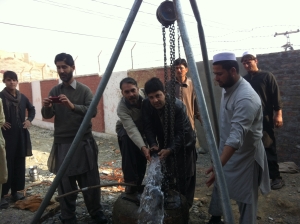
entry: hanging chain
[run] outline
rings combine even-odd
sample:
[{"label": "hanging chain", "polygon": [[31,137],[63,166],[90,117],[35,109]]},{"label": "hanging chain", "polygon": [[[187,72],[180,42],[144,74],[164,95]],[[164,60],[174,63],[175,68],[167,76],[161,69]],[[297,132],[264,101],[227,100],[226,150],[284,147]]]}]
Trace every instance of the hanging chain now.
[{"label": "hanging chain", "polygon": [[[166,35],[165,28],[163,25],[162,27],[163,42],[164,54],[164,79],[165,91],[165,95],[167,95],[169,89],[167,84],[168,80],[168,72],[167,63],[166,44]],[[164,148],[167,148],[168,138],[168,114],[169,104],[167,100],[166,100],[165,104],[164,113]],[[162,188],[163,186],[165,193],[166,195],[169,189],[169,176],[171,176],[167,169],[165,160],[162,160],[162,171],[165,177],[164,180]]]},{"label": "hanging chain", "polygon": [[[169,32],[170,42],[169,40],[170,46],[170,63],[171,75],[171,79],[170,84],[171,82],[170,89],[170,106],[169,104],[170,110],[170,141],[174,143],[174,137],[175,131],[174,133],[175,119],[175,100],[176,102],[175,93],[175,68],[174,64],[175,58],[175,28],[174,24],[171,24],[169,28]],[[175,149],[174,152],[174,162],[173,166],[175,170],[176,184],[177,189],[179,192],[179,176],[177,158],[177,153]]]}]

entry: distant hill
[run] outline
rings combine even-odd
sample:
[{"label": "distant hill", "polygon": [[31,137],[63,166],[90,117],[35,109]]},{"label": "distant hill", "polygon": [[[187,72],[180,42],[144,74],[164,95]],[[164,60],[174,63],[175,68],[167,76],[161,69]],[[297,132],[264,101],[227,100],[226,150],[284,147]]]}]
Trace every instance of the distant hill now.
[{"label": "distant hill", "polygon": [[[37,62],[29,59],[29,54],[27,53],[8,52],[1,50],[0,51],[0,70],[5,71],[5,70],[9,70],[13,71],[17,73],[19,78],[19,82],[28,82],[37,80],[41,80],[54,78],[58,78],[58,76],[57,72],[44,63]],[[3,76],[3,75],[0,71],[0,75],[1,81]]]}]

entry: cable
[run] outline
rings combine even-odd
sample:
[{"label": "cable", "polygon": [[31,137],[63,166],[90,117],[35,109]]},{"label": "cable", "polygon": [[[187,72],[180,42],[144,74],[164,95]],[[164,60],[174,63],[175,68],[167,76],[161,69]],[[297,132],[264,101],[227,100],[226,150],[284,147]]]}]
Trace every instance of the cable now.
[{"label": "cable", "polygon": [[[0,21],[0,24],[3,24],[12,26],[16,26],[25,28],[29,28],[33,29],[49,31],[53,32],[57,32],[69,34],[84,36],[100,38],[105,39],[118,40],[118,38],[104,37],[105,36],[94,35],[88,34],[78,33],[67,31],[58,30],[46,28],[37,27],[25,25],[10,23]],[[144,42],[135,40],[125,40],[128,42],[132,42],[145,44],[156,45],[160,45],[162,44],[148,42]]]},{"label": "cable", "polygon": [[[84,13],[92,15],[96,15],[102,17],[112,19],[121,21],[125,21],[124,18],[116,16],[111,14],[107,14],[100,12],[82,8],[66,4],[54,2],[49,0],[46,3],[46,0],[42,1],[43,0],[32,0],[36,2],[37,2],[54,6],[61,8],[78,11]],[[148,25],[153,26],[154,29],[161,29],[155,24],[146,23],[140,22],[136,22],[134,23],[143,26]]]},{"label": "cable", "polygon": [[[45,4],[53,5],[54,6],[68,9],[73,10],[79,11],[84,13],[96,15],[103,17],[113,19],[120,18],[122,17],[116,17],[115,15],[107,14],[103,14],[107,16],[104,16],[102,15],[103,13],[96,11],[91,10],[78,7],[61,3],[55,2],[56,1],[47,0],[41,1],[43,0],[32,0],[38,2]],[[128,10],[130,10],[130,8],[128,8],[107,3],[96,1],[95,2],[102,4],[110,5],[111,6],[121,8]],[[232,29],[221,27],[214,26],[206,24],[203,24],[206,26],[212,28],[227,30],[235,30],[233,29]],[[156,29],[160,29],[155,24],[143,23],[154,27]],[[146,12],[142,11],[138,11],[140,12],[155,16],[155,14],[153,13]],[[195,24],[196,24],[196,22],[186,21],[186,23]],[[124,21],[126,21],[122,19],[124,18],[118,20]],[[136,22],[134,22],[138,24],[140,23]],[[71,8],[69,7],[73,7],[73,9]],[[95,0],[90,0],[93,1]]]}]

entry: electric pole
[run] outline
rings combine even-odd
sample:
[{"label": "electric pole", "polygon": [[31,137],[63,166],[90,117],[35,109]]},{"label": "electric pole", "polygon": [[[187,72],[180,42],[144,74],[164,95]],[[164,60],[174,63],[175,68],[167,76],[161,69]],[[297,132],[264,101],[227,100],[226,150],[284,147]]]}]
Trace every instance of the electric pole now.
[{"label": "electric pole", "polygon": [[274,36],[275,37],[278,35],[285,35],[287,39],[287,43],[284,45],[280,47],[282,47],[286,50],[284,51],[290,50],[294,50],[291,43],[290,44],[290,39],[289,34],[297,33],[300,32],[299,28],[298,30],[294,31],[287,31],[283,33],[278,33],[276,32]]}]

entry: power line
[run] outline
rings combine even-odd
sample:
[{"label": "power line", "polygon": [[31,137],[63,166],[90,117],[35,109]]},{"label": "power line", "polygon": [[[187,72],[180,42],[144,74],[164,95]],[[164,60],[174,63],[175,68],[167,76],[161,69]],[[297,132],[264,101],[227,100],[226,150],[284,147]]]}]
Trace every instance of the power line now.
[{"label": "power line", "polygon": [[[70,5],[56,2],[55,1],[47,0],[41,1],[43,0],[32,0],[38,2],[45,4],[47,4],[62,8],[79,11],[83,13],[91,14],[96,15],[107,18],[118,20],[125,21],[123,18],[119,17],[114,16],[116,15],[109,14],[105,14],[101,12],[83,8]],[[130,10],[130,8],[120,6],[112,4],[102,2],[93,0],[90,0],[101,4],[110,5],[108,6],[116,7],[128,10]],[[212,28],[227,30],[235,30],[233,29],[232,29],[204,24],[206,26]],[[159,29],[157,25],[152,23],[141,23],[142,24],[146,24],[154,27],[154,29]],[[142,11],[139,11],[139,12],[155,16],[155,14],[153,13],[146,12]],[[197,23],[194,21],[186,21],[186,23],[195,24]],[[139,24],[139,22],[134,22],[138,24]],[[121,18],[122,19],[115,19],[117,18]],[[191,16],[193,15],[185,14]]]},{"label": "power line", "polygon": [[[54,32],[64,33],[69,34],[75,35],[84,36],[92,37],[105,39],[118,40],[118,38],[114,38],[102,36],[89,34],[78,33],[74,32],[58,30],[46,28],[32,26],[17,24],[4,22],[0,21],[0,24],[8,25],[13,26],[21,27],[25,28],[29,28],[33,29],[49,31]],[[134,40],[125,40],[128,42],[133,42],[145,44],[156,45],[162,45],[162,44],[147,42],[140,41]]]},{"label": "power line", "polygon": [[[83,8],[70,5],[56,2],[48,0],[41,1],[43,0],[32,0],[36,2],[37,2],[54,6],[61,8],[78,11],[84,13],[92,15],[96,15],[102,17],[112,19],[121,21],[125,21],[123,17],[119,17],[111,14],[106,14],[101,12]],[[159,29],[159,27],[157,25],[148,23],[139,22],[135,22],[135,24],[141,25],[143,26],[148,25],[153,26],[154,29]]]}]

